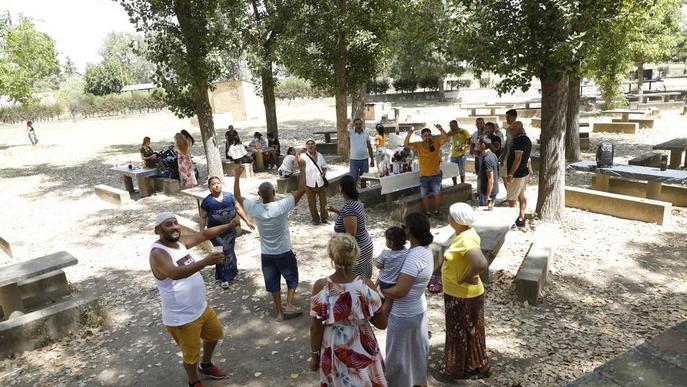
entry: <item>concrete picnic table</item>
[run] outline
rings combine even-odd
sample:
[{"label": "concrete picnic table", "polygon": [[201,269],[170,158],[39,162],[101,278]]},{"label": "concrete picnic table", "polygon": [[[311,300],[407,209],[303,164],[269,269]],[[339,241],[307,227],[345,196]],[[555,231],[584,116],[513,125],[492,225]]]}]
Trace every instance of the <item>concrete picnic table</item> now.
[{"label": "concrete picnic table", "polygon": [[[670,157],[669,164],[670,168],[676,169],[679,168],[680,163],[682,159],[682,155],[687,151],[687,138],[675,138],[666,142],[655,145],[653,147],[654,150],[670,150]],[[687,157],[685,160],[685,168],[687,168]]]},{"label": "concrete picnic table", "polygon": [[[372,181],[377,181],[381,186],[380,194],[388,194],[420,186],[420,180],[419,171],[412,171],[403,173],[385,176],[381,178],[371,173],[362,174],[361,178]],[[441,170],[444,178],[459,176],[459,169],[457,164],[448,162],[441,162]]]},{"label": "concrete picnic table", "polygon": [[322,131],[314,132],[313,134],[317,135],[321,134],[324,135],[325,143],[331,143],[331,135],[333,134],[337,134],[337,131],[335,130],[331,131]]},{"label": "concrete picnic table", "polygon": [[149,178],[155,176],[159,173],[158,168],[146,168],[134,167],[130,169],[126,166],[111,167],[110,170],[119,173],[122,177],[126,190],[130,193],[134,193],[133,178],[136,178],[138,185],[141,197],[148,197],[154,192],[148,179]]},{"label": "concrete picnic table", "polygon": [[669,102],[672,100],[676,100],[681,93],[679,92],[661,92],[659,93],[644,93],[640,95],[638,94],[628,94],[629,97],[633,98],[637,98],[641,103],[645,103],[649,102],[652,98],[657,97],[663,102]]},{"label": "concrete picnic table", "polygon": [[477,116],[477,110],[488,110],[491,117],[496,115],[496,110],[498,109],[502,109],[502,107],[501,106],[493,105],[489,106],[485,105],[461,105],[461,108],[470,110],[470,116]]},{"label": "concrete picnic table", "polygon": [[621,114],[622,116],[622,121],[627,122],[629,121],[629,116],[632,114],[637,114],[644,115],[648,113],[648,111],[629,109],[613,109],[611,110],[606,110],[602,111],[603,113],[612,114]]},{"label": "concrete picnic table", "polygon": [[404,128],[413,127],[415,131],[416,130],[420,130],[426,127],[426,122],[404,122],[402,123],[398,123],[398,126],[400,131],[404,131],[403,127]]},{"label": "concrete picnic table", "polygon": [[0,267],[0,307],[2,308],[5,320],[9,318],[10,314],[16,311],[24,312],[25,310],[19,287],[19,282],[70,266],[78,264],[78,260],[70,254],[64,251],[37,258]]},{"label": "concrete picnic table", "polygon": [[592,189],[609,192],[609,181],[611,176],[620,178],[647,181],[646,192],[646,198],[656,200],[660,197],[663,183],[674,184],[687,184],[687,171],[671,170],[661,171],[660,168],[631,165],[627,165],[615,164],[611,167],[597,167],[595,161],[582,161],[570,164],[571,168],[582,171],[593,172],[597,175]]}]

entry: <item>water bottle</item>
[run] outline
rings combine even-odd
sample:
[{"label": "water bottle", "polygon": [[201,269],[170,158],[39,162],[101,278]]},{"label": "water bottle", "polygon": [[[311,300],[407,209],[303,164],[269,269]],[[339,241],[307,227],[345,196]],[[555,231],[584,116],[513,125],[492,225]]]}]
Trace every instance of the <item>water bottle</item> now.
[{"label": "water bottle", "polygon": [[667,167],[668,160],[668,156],[666,155],[662,155],[661,158],[660,170],[662,171],[666,171]]}]

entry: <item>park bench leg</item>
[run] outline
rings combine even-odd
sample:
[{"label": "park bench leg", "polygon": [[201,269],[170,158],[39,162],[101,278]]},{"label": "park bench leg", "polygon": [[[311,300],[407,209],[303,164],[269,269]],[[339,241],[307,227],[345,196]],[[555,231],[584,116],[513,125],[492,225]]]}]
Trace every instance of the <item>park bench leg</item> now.
[{"label": "park bench leg", "polygon": [[649,181],[647,187],[647,196],[645,196],[649,199],[659,200],[659,198],[661,194],[662,188],[662,184],[661,182],[653,181]]},{"label": "park bench leg", "polygon": [[608,175],[600,174],[596,174],[596,178],[593,184],[593,189],[596,190],[606,192],[610,191],[609,190],[609,184],[610,178]]},{"label": "park bench leg", "polygon": [[122,175],[122,177],[124,184],[126,190],[130,193],[134,193],[134,189],[133,180],[130,176]]},{"label": "park bench leg", "polygon": [[2,287],[0,287],[0,306],[3,312],[5,320],[9,319],[9,316],[15,311],[24,312],[24,307],[20,292],[17,283],[13,283]]},{"label": "park bench leg", "polygon": [[669,165],[671,169],[675,169],[679,168],[681,161],[683,150],[677,149],[672,149],[671,152],[670,157],[670,161]]},{"label": "park bench leg", "polygon": [[152,178],[145,177],[141,176],[138,176],[137,179],[140,195],[142,197],[146,197],[150,196],[152,191],[153,191],[150,186],[152,181]]}]

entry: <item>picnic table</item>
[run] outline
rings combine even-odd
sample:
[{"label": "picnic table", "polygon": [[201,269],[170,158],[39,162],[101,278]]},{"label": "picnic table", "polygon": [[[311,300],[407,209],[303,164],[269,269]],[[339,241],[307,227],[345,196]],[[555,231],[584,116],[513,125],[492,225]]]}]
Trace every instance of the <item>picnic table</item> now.
[{"label": "picnic table", "polygon": [[629,121],[629,116],[633,114],[635,114],[644,115],[648,113],[647,111],[630,109],[613,109],[611,110],[606,110],[602,111],[603,113],[612,114],[621,114],[622,116],[622,121],[627,122]]},{"label": "picnic table", "polygon": [[[388,194],[420,186],[419,171],[412,171],[398,174],[385,176],[380,178],[374,174],[368,173],[362,175],[361,178],[372,181],[377,181],[381,186],[380,194]],[[457,164],[448,162],[441,162],[441,170],[443,174],[443,178],[454,177],[459,176],[459,169]]]},{"label": "picnic table", "polygon": [[4,266],[0,270],[0,304],[6,320],[14,311],[25,312],[25,310],[19,287],[19,282],[35,277],[70,266],[78,264],[78,260],[70,254],[64,251],[37,258]]},{"label": "picnic table", "polygon": [[659,93],[644,93],[640,95],[638,94],[628,94],[628,97],[632,98],[636,98],[642,103],[646,103],[655,98],[655,99],[660,101],[665,102],[675,101],[681,93],[679,92],[661,92]]},{"label": "picnic table", "polygon": [[201,204],[204,199],[210,194],[208,188],[204,187],[194,187],[194,188],[182,190],[180,192],[182,195],[190,197],[196,200],[199,215],[200,217]]},{"label": "picnic table", "polygon": [[461,105],[461,108],[470,110],[470,116],[477,116],[477,110],[488,110],[490,116],[495,116],[496,114],[496,110],[498,109],[502,109],[502,107],[497,105]]},{"label": "picnic table", "polygon": [[159,173],[158,168],[146,168],[134,167],[130,169],[126,166],[111,167],[110,170],[119,173],[122,177],[126,190],[130,193],[134,193],[133,178],[136,178],[141,197],[148,197],[154,192],[148,179],[149,178],[155,176]]},{"label": "picnic table", "polygon": [[595,161],[582,161],[570,164],[571,168],[582,171],[593,172],[597,174],[593,188],[597,190],[609,192],[609,180],[611,176],[627,179],[647,181],[646,192],[646,197],[650,199],[658,199],[661,193],[663,183],[674,184],[687,184],[687,171],[671,170],[661,171],[660,168],[631,165],[627,165],[615,164],[611,167],[597,167]]},{"label": "picnic table", "polygon": [[[682,155],[687,151],[687,138],[675,138],[666,142],[655,145],[653,147],[654,150],[670,150],[670,155],[669,164],[670,168],[679,168],[680,163],[682,159]],[[685,160],[685,168],[687,168],[687,157]]]},{"label": "picnic table", "polygon": [[337,131],[335,130],[331,131],[322,131],[314,132],[313,134],[317,135],[321,134],[324,135],[325,143],[331,143],[331,135],[333,134],[337,134]]}]

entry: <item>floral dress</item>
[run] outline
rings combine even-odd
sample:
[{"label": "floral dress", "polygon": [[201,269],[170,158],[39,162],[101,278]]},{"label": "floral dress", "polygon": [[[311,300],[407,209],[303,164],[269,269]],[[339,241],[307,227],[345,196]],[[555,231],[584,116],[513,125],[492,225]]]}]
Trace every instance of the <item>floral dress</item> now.
[{"label": "floral dress", "polygon": [[191,188],[197,186],[197,181],[194,172],[193,165],[190,153],[188,155],[184,155],[182,152],[178,152],[178,168],[180,180],[180,184],[181,188]]},{"label": "floral dress", "polygon": [[320,387],[339,386],[355,386],[368,387],[387,386],[384,363],[373,331],[369,322],[373,315],[383,307],[378,292],[370,288],[358,276],[353,282],[344,284],[333,283],[328,277],[325,287],[318,293],[312,296],[310,315],[320,320],[325,327],[322,340],[320,360]]}]

